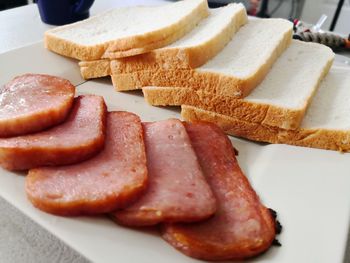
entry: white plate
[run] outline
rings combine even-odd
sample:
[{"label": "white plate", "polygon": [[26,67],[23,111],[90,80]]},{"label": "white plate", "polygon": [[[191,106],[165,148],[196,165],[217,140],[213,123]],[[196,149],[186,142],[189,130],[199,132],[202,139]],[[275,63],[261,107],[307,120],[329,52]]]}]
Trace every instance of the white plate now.
[{"label": "white plate", "polygon": [[[283,231],[279,238],[282,244],[280,248],[272,247],[267,253],[254,259],[253,262],[342,262],[344,257],[350,214],[350,154],[341,154],[337,152],[282,145],[265,145],[232,138],[233,143],[239,151],[239,163],[260,196],[264,204],[278,211],[279,219],[283,225]],[[24,191],[24,176],[0,170],[0,195],[59,238],[93,262],[150,262],[154,263],[167,262],[198,262],[178,252],[161,239],[156,233],[144,232],[120,227],[106,218],[66,218],[50,215],[33,208],[26,198]],[[24,48],[0,55],[0,83],[3,84],[15,76],[27,72],[52,74],[66,78],[78,85],[79,94],[92,93],[104,96],[110,110],[126,110],[139,114],[144,121],[160,120],[172,117],[179,117],[179,109],[151,107],[145,103],[140,92],[114,92],[110,80],[106,79],[85,82],[80,77],[77,64],[73,61],[48,52],[39,43]]]},{"label": "white plate", "polygon": [[343,67],[350,67],[350,57],[347,57],[343,55],[336,55],[334,61],[333,65]]}]

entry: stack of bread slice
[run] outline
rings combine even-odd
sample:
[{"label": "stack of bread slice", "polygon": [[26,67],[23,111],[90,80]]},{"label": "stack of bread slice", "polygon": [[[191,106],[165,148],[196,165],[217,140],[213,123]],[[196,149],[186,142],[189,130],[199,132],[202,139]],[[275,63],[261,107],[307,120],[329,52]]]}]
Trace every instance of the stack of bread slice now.
[{"label": "stack of bread slice", "polygon": [[350,152],[350,72],[349,68],[333,67],[324,79],[312,100],[307,112],[301,122],[298,128],[294,129],[286,129],[262,124],[258,122],[249,122],[237,117],[225,115],[212,111],[204,110],[203,108],[186,105],[182,105],[182,117],[188,121],[203,120],[213,122],[219,125],[226,133],[245,138],[257,141],[276,143],[280,143],[325,149],[336,150],[343,152]]},{"label": "stack of bread slice", "polygon": [[104,58],[117,58],[139,54],[158,48],[165,46],[177,40],[193,29],[202,19],[208,16],[208,9],[207,2],[203,0],[186,0],[169,5],[150,7],[146,6],[138,7],[127,7],[115,9],[80,22],[55,28],[45,33],[45,46],[49,49],[62,55],[82,60],[92,60]]},{"label": "stack of bread slice", "polygon": [[[327,47],[321,44],[300,42],[292,39],[292,23],[282,19],[248,19],[243,4],[231,4],[221,8],[209,10],[205,1],[197,0],[185,0],[160,7],[134,8],[148,17],[147,12],[151,10],[163,10],[164,20],[159,19],[156,30],[153,24],[149,26],[141,26],[136,18],[136,27],[124,28],[121,39],[117,39],[117,33],[111,33],[108,28],[108,36],[102,35],[108,24],[100,17],[49,31],[46,35],[46,46],[55,52],[82,60],[79,64],[81,69],[82,76],[87,79],[101,77],[110,75],[116,91],[142,89],[147,102],[156,106],[176,105],[182,107],[182,117],[189,121],[203,120],[216,123],[229,134],[263,142],[281,143],[343,151],[350,151],[350,127],[347,115],[350,109],[350,69],[332,67],[334,53]],[[156,32],[169,32],[169,22],[174,34],[170,37],[164,33],[164,41],[156,37]],[[93,40],[88,40],[87,36],[89,28],[93,28]],[[94,51],[92,56],[80,55],[89,49]],[[181,14],[173,14],[167,19],[167,9]],[[107,16],[113,15],[118,18],[118,11],[111,11]],[[83,37],[73,45],[72,42],[78,35]],[[68,46],[64,51],[60,51],[61,47]],[[182,23],[187,20],[186,26]]]}]

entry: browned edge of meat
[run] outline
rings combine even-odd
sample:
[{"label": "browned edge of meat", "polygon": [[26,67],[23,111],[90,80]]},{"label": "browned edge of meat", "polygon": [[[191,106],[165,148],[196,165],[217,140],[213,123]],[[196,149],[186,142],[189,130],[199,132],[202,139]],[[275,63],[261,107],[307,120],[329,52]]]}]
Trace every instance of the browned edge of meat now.
[{"label": "browned edge of meat", "polygon": [[30,170],[26,179],[26,190],[27,196],[34,206],[49,213],[66,216],[73,216],[85,214],[96,214],[107,213],[128,206],[142,195],[147,186],[147,175],[146,156],[143,135],[143,129],[139,117],[133,113],[125,112],[112,112],[107,114],[107,124],[105,148],[96,156],[84,162],[68,166],[35,168]]},{"label": "browned edge of meat", "polygon": [[65,122],[59,125],[45,131],[33,134],[8,138],[0,138],[0,165],[6,169],[11,170],[24,170],[37,167],[63,165],[76,163],[87,159],[93,156],[103,149],[105,137],[106,111],[106,107],[103,97],[92,95],[84,95],[75,98],[73,108]]},{"label": "browned edge of meat", "polygon": [[[67,80],[53,76],[41,74],[25,74],[15,78],[1,88],[0,92],[2,99],[0,102],[0,107],[3,109],[0,115],[0,137],[8,137],[22,135],[41,131],[59,124],[65,120],[71,109],[74,101],[75,87]],[[28,111],[27,113],[23,113],[25,106]],[[10,107],[10,110],[6,110],[6,107]]]},{"label": "browned edge of meat", "polygon": [[206,260],[238,260],[256,256],[267,250],[274,243],[276,232],[276,221],[270,210],[261,203],[258,196],[241,170],[235,157],[235,152],[230,140],[216,125],[202,122],[186,124],[186,128],[190,136],[192,143],[209,184],[212,188],[218,201],[218,210],[216,215],[206,221],[190,224],[164,224],[163,229],[163,238],[182,253],[195,258]]}]

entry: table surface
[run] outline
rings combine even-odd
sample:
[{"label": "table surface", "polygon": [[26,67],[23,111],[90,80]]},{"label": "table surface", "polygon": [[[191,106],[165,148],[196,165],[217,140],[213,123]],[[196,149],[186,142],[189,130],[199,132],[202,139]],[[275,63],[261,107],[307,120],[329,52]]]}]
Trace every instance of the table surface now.
[{"label": "table surface", "polygon": [[[77,263],[89,261],[83,257],[34,222],[0,197],[0,262],[6,263],[11,262],[41,263],[42,262],[72,262]],[[25,6],[0,12],[0,54],[15,49],[37,42],[42,40],[44,32],[52,26],[42,23],[37,7],[35,4]],[[161,0],[130,0],[126,1],[118,0],[97,0],[91,9],[91,15],[116,7],[124,5],[147,4],[165,2]],[[348,245],[348,247],[344,262],[350,262],[350,250]]]}]

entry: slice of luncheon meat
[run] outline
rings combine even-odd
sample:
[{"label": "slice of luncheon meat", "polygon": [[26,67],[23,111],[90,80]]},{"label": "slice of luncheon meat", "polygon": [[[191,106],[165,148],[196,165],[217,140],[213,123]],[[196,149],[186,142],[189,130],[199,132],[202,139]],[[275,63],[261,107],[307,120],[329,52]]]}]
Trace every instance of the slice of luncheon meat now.
[{"label": "slice of luncheon meat", "polygon": [[67,80],[57,77],[47,75],[35,74],[25,74],[14,79],[0,89],[0,137],[7,137],[26,134],[40,131],[58,124],[62,122],[67,116],[72,106],[75,92],[75,87]]},{"label": "slice of luncheon meat", "polygon": [[269,248],[274,240],[276,232],[275,227],[276,222],[270,210],[261,204],[257,195],[242,172],[236,160],[234,150],[228,137],[222,133],[220,129],[212,124],[204,123],[196,123],[192,124],[186,124],[186,128],[205,175],[218,201],[218,209],[215,215],[209,219],[205,221],[193,224],[166,224],[164,227],[163,238],[180,251],[189,256],[205,260],[217,260],[240,259],[254,256],[261,253]]},{"label": "slice of luncheon meat", "polygon": [[91,95],[76,97],[72,110],[64,123],[47,130],[33,134],[0,139],[0,165],[5,168],[11,170],[23,170],[37,167],[70,164],[82,161],[94,155],[102,149],[104,145],[105,131],[106,106],[102,97]]},{"label": "slice of luncheon meat", "polygon": [[119,224],[131,226],[142,226],[153,225],[163,222],[186,222],[202,220],[212,215],[216,210],[216,201],[211,190],[204,177],[184,126],[181,121],[174,119],[150,123],[144,123],[146,154],[149,179],[148,189],[144,195],[132,205],[124,210],[117,211],[111,215]]},{"label": "slice of luncheon meat", "polygon": [[28,198],[36,207],[47,212],[62,215],[73,215],[107,213],[128,205],[141,195],[146,187],[147,179],[147,172],[145,148],[143,138],[143,131],[139,117],[131,113],[123,112],[112,112],[107,115],[106,141],[104,149],[96,156],[84,162],[68,166],[54,167],[47,167],[31,169],[26,178],[26,190]]}]

